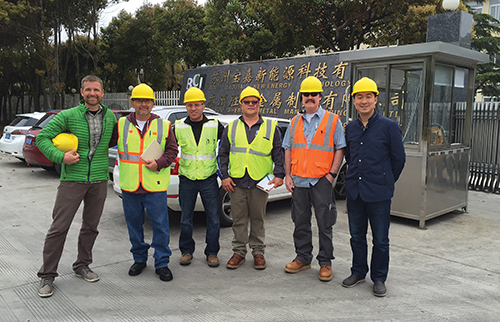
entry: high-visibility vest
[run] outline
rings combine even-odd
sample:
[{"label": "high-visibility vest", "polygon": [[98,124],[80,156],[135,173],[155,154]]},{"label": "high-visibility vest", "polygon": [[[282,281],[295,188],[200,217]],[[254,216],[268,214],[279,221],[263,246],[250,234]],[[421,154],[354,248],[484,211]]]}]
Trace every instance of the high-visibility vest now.
[{"label": "high-visibility vest", "polygon": [[273,162],[271,154],[273,146],[274,135],[278,121],[272,121],[263,117],[263,121],[253,141],[249,145],[246,133],[245,124],[239,119],[230,122],[228,126],[228,136],[230,145],[229,164],[229,173],[232,178],[240,178],[244,176],[246,170],[253,180],[260,180],[265,176],[273,172]]},{"label": "high-visibility vest", "polygon": [[307,146],[307,141],[304,135],[303,128],[303,116],[297,115],[292,119],[290,131],[291,137],[291,173],[297,176],[307,178],[321,178],[330,172],[334,157],[335,152],[333,135],[338,121],[340,119],[339,115],[327,111],[321,121],[311,142],[310,146]]},{"label": "high-visibility vest", "polygon": [[197,144],[191,126],[178,119],[175,123],[175,133],[177,142],[181,149],[179,164],[179,174],[184,176],[191,180],[203,180],[214,174],[217,170],[216,152],[218,137],[218,120],[210,120],[203,124],[201,135]]},{"label": "high-visibility vest", "polygon": [[118,154],[120,162],[120,166],[119,170],[120,176],[119,184],[121,189],[125,191],[132,192],[136,191],[141,185],[146,191],[153,192],[162,192],[167,190],[170,182],[170,167],[163,168],[159,171],[151,171],[146,168],[146,163],[142,160],[141,156],[154,139],[164,148],[168,135],[171,122],[160,118],[152,119],[146,133],[142,139],[138,129],[125,117],[121,117],[118,121]]}]

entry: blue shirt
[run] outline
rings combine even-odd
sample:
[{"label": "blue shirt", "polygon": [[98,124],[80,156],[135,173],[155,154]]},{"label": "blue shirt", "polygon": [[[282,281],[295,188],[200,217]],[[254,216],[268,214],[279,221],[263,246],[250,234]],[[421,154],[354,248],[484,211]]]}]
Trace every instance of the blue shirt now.
[{"label": "blue shirt", "polygon": [[398,123],[385,117],[381,116],[376,112],[369,118],[366,128],[363,124],[360,119],[353,120],[346,125],[346,134],[347,146],[345,157],[348,164],[345,186],[346,197],[351,200],[355,200],[359,196],[364,202],[374,202],[390,200],[393,196],[395,183],[398,179],[404,167],[406,157],[400,128]]},{"label": "blue shirt", "polygon": [[[308,122],[304,115],[299,116],[303,118],[303,132],[307,142],[307,146],[311,146],[310,145],[318,127],[326,113],[324,109],[320,107],[313,115],[310,122]],[[343,130],[342,124],[339,119],[336,125],[335,131],[333,131],[333,136],[335,151],[346,147],[346,142]],[[300,177],[292,175],[293,182],[296,187],[307,188],[314,185],[318,182],[320,178],[308,178]],[[287,150],[291,150],[291,137],[290,132],[291,122],[284,136],[282,147]]]}]

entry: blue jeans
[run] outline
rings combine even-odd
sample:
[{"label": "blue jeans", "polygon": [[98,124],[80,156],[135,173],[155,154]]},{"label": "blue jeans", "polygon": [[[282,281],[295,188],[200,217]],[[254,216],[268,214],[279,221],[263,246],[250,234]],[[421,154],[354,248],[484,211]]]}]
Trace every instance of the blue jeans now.
[{"label": "blue jeans", "polygon": [[350,243],[353,255],[351,273],[362,278],[367,274],[369,268],[367,262],[367,241],[366,236],[369,221],[372,232],[373,243],[370,273],[371,280],[386,282],[389,265],[389,238],[390,212],[391,200],[376,202],[365,202],[358,197],[356,200],[347,199],[347,203],[349,226],[351,237]]},{"label": "blue jeans", "polygon": [[204,180],[191,180],[183,176],[179,176],[179,201],[181,208],[181,219],[180,223],[181,229],[179,240],[179,248],[182,254],[193,254],[195,250],[195,242],[192,237],[193,231],[193,223],[194,209],[198,193],[200,194],[205,211],[207,223],[206,236],[206,245],[204,253],[207,257],[211,255],[217,255],[220,249],[219,241],[220,227],[219,187],[217,181],[217,176],[214,175]]},{"label": "blue jeans", "polygon": [[[170,239],[169,228],[169,221],[167,205],[167,197],[166,192],[146,193],[136,194],[122,191],[122,202],[130,240],[132,246],[130,250],[133,255],[134,261],[143,263],[147,262],[149,248],[152,247],[155,249],[153,256],[155,260],[155,268],[160,268],[168,266],[171,253],[169,246]],[[145,208],[153,231],[153,237],[151,245],[144,241],[144,232],[143,227],[145,220]]]}]

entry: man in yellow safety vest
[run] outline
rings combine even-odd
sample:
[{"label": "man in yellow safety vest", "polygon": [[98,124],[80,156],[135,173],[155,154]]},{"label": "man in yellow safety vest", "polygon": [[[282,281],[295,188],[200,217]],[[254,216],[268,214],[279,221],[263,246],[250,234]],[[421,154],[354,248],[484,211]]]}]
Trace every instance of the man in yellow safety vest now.
[{"label": "man in yellow safety vest", "polygon": [[181,218],[180,222],[181,230],[179,238],[179,248],[181,252],[180,265],[190,265],[195,248],[195,242],[193,238],[193,216],[198,193],[200,194],[205,210],[207,223],[205,255],[209,267],[219,267],[219,260],[217,256],[220,248],[219,242],[220,226],[220,212],[218,199],[219,193],[219,186],[217,180],[217,162],[216,157],[217,143],[221,136],[224,128],[217,120],[209,119],[203,114],[206,99],[202,90],[193,86],[184,93],[184,101],[188,115],[185,119],[176,121],[174,132],[181,152],[179,162],[179,201],[181,208]]},{"label": "man in yellow safety vest", "polygon": [[[161,119],[158,115],[151,113],[155,99],[153,89],[145,84],[140,84],[132,89],[131,104],[135,112],[119,119],[115,131],[118,147],[118,155],[120,162],[120,178],[119,182],[122,193],[122,202],[130,240],[132,245],[131,252],[135,261],[128,271],[130,276],[138,276],[146,266],[149,248],[154,247],[155,270],[162,281],[170,281],[173,277],[168,266],[171,254],[169,243],[170,239],[166,192],[170,181],[170,165],[177,156],[178,151],[170,121]],[[151,244],[144,242],[143,225],[145,221],[145,208],[153,230],[153,236]],[[150,159],[149,150],[145,157],[143,154],[148,147],[157,143],[164,150],[160,157]]]},{"label": "man in yellow safety vest", "polygon": [[[231,194],[231,211],[233,218],[233,255],[227,264],[227,268],[236,269],[244,262],[247,251],[246,244],[252,248],[255,269],[265,269],[266,263],[264,258],[265,240],[265,233],[264,222],[268,193],[256,187],[257,183],[272,173],[275,177],[268,182],[276,188],[282,185],[285,174],[283,153],[281,147],[281,135],[276,121],[264,118],[259,115],[259,110],[262,99],[260,93],[254,87],[247,87],[241,92],[239,102],[243,115],[229,124],[224,131],[219,152],[220,169],[222,174],[222,188]],[[250,234],[248,230],[248,224],[250,218]]]}]

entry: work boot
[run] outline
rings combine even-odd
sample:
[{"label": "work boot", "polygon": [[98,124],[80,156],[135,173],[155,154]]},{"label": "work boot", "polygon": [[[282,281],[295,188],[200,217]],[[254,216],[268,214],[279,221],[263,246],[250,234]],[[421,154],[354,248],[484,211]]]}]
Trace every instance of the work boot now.
[{"label": "work boot", "polygon": [[365,281],[365,278],[362,278],[357,276],[353,274],[350,275],[350,276],[343,280],[342,285],[343,287],[350,288],[356,286],[356,285]]},{"label": "work boot", "polygon": [[181,258],[180,259],[180,265],[186,266],[191,264],[191,261],[193,257],[191,254],[185,253],[187,254],[182,254]]},{"label": "work boot", "polygon": [[257,254],[255,255],[254,256],[254,268],[258,270],[262,270],[266,268],[266,262],[264,257],[263,254]]},{"label": "work boot", "polygon": [[298,259],[294,259],[292,262],[288,263],[285,267],[285,271],[289,273],[297,273],[303,270],[306,270],[311,268],[311,265],[309,264],[307,265],[303,263],[299,260]]},{"label": "work boot", "polygon": [[330,265],[321,265],[320,268],[319,276],[318,276],[321,281],[329,281],[331,280],[333,276],[332,273],[332,269]]},{"label": "work boot", "polygon": [[245,262],[245,258],[242,256],[236,253],[233,254],[233,255],[227,263],[227,268],[231,269],[235,269],[239,267],[241,264]]}]

